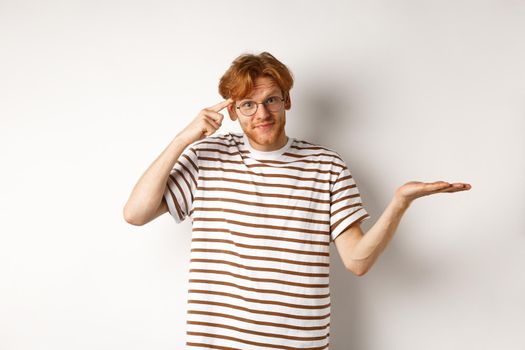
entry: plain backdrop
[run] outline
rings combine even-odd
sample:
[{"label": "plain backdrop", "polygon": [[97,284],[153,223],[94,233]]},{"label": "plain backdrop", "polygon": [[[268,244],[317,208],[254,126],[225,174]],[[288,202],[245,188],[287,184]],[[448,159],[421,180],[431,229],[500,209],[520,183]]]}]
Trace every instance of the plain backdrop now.
[{"label": "plain backdrop", "polygon": [[[137,180],[180,130],[203,108],[222,101],[217,89],[219,78],[238,54],[268,51],[288,65],[295,77],[291,109],[287,114],[287,134],[335,149],[343,156],[355,178],[370,218],[361,226],[365,232],[377,221],[398,187],[409,181],[470,182],[471,191],[420,198],[410,206],[390,244],[370,271],[360,278],[345,270],[333,244],[331,250],[332,317],[331,350],[479,349],[525,349],[525,151],[525,0],[455,1],[150,1],[0,0],[0,350],[54,349],[183,349],[191,220],[178,224],[167,214],[140,228],[124,222],[122,210]],[[218,133],[241,130],[238,124],[226,117]]]}]

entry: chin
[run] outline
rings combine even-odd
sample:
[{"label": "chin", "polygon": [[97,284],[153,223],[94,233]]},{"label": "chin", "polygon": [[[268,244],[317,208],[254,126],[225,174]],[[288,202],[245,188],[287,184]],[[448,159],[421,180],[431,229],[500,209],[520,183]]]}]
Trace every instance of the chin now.
[{"label": "chin", "polygon": [[270,144],[275,143],[278,139],[281,133],[279,130],[273,130],[270,132],[262,132],[256,129],[255,129],[248,133],[247,134],[248,136],[257,141],[257,143],[262,144]]},{"label": "chin", "polygon": [[246,135],[252,140],[261,145],[268,145],[275,144],[280,138],[284,131],[284,123],[280,123],[276,121],[271,130],[265,131],[260,130],[260,129],[249,126],[243,130]]}]

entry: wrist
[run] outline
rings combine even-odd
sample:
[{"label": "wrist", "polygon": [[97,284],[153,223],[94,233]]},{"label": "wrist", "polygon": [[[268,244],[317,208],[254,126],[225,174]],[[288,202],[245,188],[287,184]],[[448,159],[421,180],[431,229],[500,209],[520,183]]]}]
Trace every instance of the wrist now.
[{"label": "wrist", "polygon": [[409,199],[401,195],[397,194],[395,194],[392,200],[392,204],[396,207],[400,209],[405,210],[409,207],[412,201]]},{"label": "wrist", "polygon": [[173,142],[174,141],[177,143],[184,145],[184,147],[186,147],[193,143],[194,141],[184,136],[184,134],[180,133],[174,138]]}]

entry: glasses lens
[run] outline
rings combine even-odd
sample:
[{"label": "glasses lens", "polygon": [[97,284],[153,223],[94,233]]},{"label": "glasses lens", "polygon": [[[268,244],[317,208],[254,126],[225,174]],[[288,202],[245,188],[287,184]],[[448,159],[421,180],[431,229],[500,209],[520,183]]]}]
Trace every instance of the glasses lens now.
[{"label": "glasses lens", "polygon": [[266,104],[267,107],[270,111],[275,112],[280,111],[283,105],[281,97],[277,96],[271,96],[271,97],[267,99]]},{"label": "glasses lens", "polygon": [[[283,99],[278,96],[270,96],[264,103],[265,107],[272,112],[277,112],[281,110],[283,106]],[[251,116],[256,113],[258,105],[255,101],[244,101],[239,107],[241,113],[246,116]]]},{"label": "glasses lens", "polygon": [[255,102],[251,101],[245,101],[247,102],[243,102],[240,106],[240,111],[245,115],[249,116],[255,113],[256,109],[257,109],[257,105]]}]

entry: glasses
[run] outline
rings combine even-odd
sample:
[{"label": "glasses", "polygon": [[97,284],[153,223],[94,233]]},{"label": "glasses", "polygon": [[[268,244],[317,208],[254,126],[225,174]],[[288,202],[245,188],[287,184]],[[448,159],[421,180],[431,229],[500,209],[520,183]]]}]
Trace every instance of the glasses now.
[{"label": "glasses", "polygon": [[241,114],[248,117],[253,115],[257,112],[259,104],[264,104],[267,109],[271,112],[278,112],[282,109],[283,105],[284,98],[277,96],[271,96],[261,103],[258,103],[254,101],[244,101],[238,106],[235,107],[240,110]]}]

